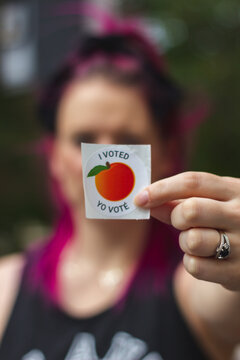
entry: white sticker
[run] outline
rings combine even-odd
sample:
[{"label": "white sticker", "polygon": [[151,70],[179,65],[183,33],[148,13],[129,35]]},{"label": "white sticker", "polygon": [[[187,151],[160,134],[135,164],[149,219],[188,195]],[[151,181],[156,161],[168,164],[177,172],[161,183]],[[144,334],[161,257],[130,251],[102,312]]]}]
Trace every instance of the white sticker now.
[{"label": "white sticker", "polygon": [[85,200],[86,217],[98,219],[149,219],[150,215],[150,211],[135,206],[134,201],[135,195],[151,183],[151,149],[150,145],[117,145],[89,144],[81,143],[82,154],[83,180]]}]

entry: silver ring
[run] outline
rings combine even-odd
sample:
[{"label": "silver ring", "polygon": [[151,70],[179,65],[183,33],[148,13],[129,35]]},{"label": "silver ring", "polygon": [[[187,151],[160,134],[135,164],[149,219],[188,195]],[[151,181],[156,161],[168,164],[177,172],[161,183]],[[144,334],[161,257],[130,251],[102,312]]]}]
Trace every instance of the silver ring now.
[{"label": "silver ring", "polygon": [[216,259],[222,260],[227,258],[230,254],[230,242],[228,236],[223,231],[219,231],[220,237],[220,243],[216,250]]}]

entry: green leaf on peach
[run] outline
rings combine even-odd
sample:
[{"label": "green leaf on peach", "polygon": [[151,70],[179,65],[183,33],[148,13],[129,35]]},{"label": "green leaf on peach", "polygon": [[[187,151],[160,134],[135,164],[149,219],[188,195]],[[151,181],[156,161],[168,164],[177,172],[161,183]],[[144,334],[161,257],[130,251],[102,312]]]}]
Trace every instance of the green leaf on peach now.
[{"label": "green leaf on peach", "polygon": [[92,168],[89,172],[87,176],[88,177],[96,176],[98,174],[102,171],[105,170],[109,169],[108,168],[107,166],[99,165],[97,167],[96,165],[93,169]]}]

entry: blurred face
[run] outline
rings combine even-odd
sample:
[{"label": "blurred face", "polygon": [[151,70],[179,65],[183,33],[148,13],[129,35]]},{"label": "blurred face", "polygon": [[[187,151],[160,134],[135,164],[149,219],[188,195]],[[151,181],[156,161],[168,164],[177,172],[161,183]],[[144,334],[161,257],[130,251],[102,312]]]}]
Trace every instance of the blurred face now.
[{"label": "blurred face", "polygon": [[159,127],[152,121],[148,107],[139,91],[135,88],[113,83],[101,76],[72,83],[64,94],[59,105],[57,119],[56,135],[51,162],[51,167],[53,175],[59,182],[63,193],[66,198],[73,207],[83,207],[83,201],[82,168],[81,155],[81,142],[104,144],[152,144],[152,182],[167,175],[170,169],[170,163],[166,144],[161,139]]}]

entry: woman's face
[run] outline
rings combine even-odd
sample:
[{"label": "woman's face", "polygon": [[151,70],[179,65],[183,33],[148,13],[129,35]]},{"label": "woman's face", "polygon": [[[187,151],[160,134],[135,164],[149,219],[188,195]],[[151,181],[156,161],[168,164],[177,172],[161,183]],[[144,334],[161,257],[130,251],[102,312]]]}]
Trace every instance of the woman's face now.
[{"label": "woman's face", "polygon": [[53,175],[59,182],[64,195],[71,205],[75,207],[82,207],[83,201],[82,169],[81,152],[81,142],[104,144],[151,144],[152,148],[152,181],[165,176],[171,171],[171,161],[167,147],[167,143],[162,141],[159,127],[152,120],[148,107],[141,94],[136,88],[131,87],[114,83],[106,79],[102,75],[94,78],[77,81],[71,84],[65,92],[59,105],[57,117],[56,136],[53,149],[51,161],[51,168]]}]

